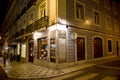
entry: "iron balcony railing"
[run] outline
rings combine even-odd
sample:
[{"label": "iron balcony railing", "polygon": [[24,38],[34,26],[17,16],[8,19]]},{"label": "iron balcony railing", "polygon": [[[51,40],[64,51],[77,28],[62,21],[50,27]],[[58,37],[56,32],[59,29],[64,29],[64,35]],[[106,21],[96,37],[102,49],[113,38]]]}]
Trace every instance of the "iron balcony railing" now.
[{"label": "iron balcony railing", "polygon": [[47,16],[43,17],[29,25],[25,28],[20,30],[20,31],[15,33],[14,36],[16,38],[24,35],[35,31],[36,30],[40,29],[41,28],[48,27],[49,23],[49,18],[50,17]]}]

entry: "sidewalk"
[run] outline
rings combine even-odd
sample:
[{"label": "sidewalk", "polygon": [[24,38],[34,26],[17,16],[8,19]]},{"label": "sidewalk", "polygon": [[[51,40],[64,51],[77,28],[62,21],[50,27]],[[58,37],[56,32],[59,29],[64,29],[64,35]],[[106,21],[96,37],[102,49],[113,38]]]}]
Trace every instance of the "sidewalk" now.
[{"label": "sidewalk", "polygon": [[14,79],[32,79],[43,78],[55,76],[61,75],[64,73],[60,70],[55,70],[40,66],[36,65],[32,63],[26,62],[28,63],[14,62],[13,62],[10,64],[7,62],[5,69],[5,73],[6,72],[8,77]]},{"label": "sidewalk", "polygon": [[40,66],[36,65],[32,63],[27,62],[27,63],[16,62],[12,62],[12,63],[7,62],[5,67],[5,71],[7,74],[9,78],[14,79],[33,79],[46,78],[50,77],[57,76],[70,73],[78,70],[86,68],[99,64],[104,63],[108,61],[118,60],[119,59],[120,61],[120,58],[113,58],[109,59],[104,59],[100,60],[88,61],[84,63],[82,63],[79,65],[77,65],[72,67],[64,68],[66,69],[55,70]]}]

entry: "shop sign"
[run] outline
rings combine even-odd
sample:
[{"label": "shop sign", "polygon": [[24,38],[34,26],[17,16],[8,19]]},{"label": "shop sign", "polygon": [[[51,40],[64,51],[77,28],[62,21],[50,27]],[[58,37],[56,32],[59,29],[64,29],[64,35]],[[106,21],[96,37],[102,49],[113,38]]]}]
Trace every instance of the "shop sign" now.
[{"label": "shop sign", "polygon": [[58,37],[61,38],[66,39],[66,31],[60,30],[58,30]]}]

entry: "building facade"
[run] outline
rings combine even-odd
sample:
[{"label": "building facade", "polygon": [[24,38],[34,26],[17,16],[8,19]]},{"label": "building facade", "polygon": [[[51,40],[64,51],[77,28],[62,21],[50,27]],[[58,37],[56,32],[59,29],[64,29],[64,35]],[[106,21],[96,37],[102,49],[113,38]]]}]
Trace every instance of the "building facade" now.
[{"label": "building facade", "polygon": [[3,25],[7,27],[7,29],[3,30],[8,37],[7,36],[8,50],[7,48],[8,53],[14,55],[18,59],[20,59],[20,61],[28,62],[32,62],[32,63],[44,66],[57,69],[66,67],[79,64],[79,63],[84,62],[89,60],[102,59],[108,57],[119,56],[120,54],[120,49],[119,51],[120,43],[120,5],[117,3],[113,1],[107,0],[23,0],[14,0],[11,5]]}]

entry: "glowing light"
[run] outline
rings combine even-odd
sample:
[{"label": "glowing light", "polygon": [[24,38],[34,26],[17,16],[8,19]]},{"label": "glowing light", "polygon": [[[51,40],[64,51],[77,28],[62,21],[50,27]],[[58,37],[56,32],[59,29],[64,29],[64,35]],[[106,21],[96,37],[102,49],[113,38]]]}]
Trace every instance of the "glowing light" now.
[{"label": "glowing light", "polygon": [[65,24],[63,25],[67,24],[67,21],[63,19],[59,18],[58,17],[58,22],[61,24]]},{"label": "glowing light", "polygon": [[66,30],[66,28],[67,30],[66,25],[63,25],[57,24],[57,29],[60,30]]},{"label": "glowing light", "polygon": [[41,37],[41,33],[39,32],[35,32],[33,36],[34,40],[36,40]]},{"label": "glowing light", "polygon": [[49,28],[51,30],[49,31],[60,30],[67,30],[66,25],[56,24],[54,25]]},{"label": "glowing light", "polygon": [[91,23],[91,21],[89,20],[85,20],[85,24],[87,25],[90,25]]},{"label": "glowing light", "polygon": [[56,30],[57,29],[57,25],[54,25],[50,27],[49,30],[52,31]]}]

